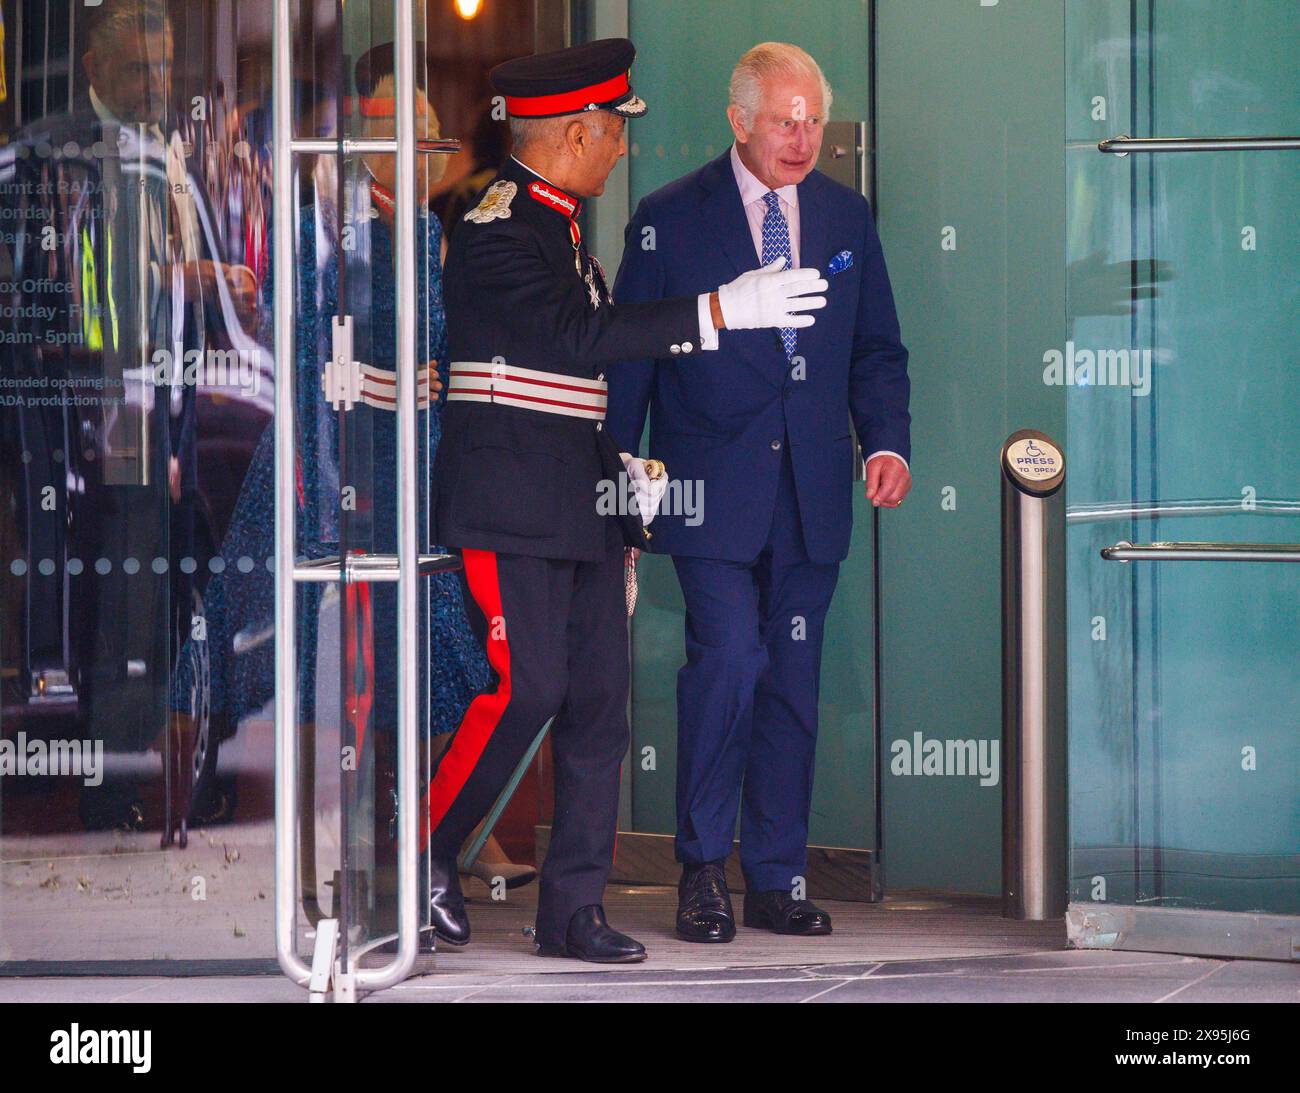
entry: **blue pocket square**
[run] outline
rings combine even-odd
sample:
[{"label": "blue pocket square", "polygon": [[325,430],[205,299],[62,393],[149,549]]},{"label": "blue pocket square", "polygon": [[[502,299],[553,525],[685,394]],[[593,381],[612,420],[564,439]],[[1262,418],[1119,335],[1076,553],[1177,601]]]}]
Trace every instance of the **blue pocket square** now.
[{"label": "blue pocket square", "polygon": [[832,276],[843,272],[851,268],[853,264],[853,253],[849,250],[842,250],[832,257],[828,266],[828,272]]}]

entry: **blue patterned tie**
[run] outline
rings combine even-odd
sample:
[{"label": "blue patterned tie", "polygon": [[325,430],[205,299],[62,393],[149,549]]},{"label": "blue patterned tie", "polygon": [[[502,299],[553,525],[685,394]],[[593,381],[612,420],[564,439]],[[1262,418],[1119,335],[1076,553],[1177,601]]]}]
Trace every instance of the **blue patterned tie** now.
[{"label": "blue patterned tie", "polygon": [[[767,210],[762,227],[761,263],[765,266],[783,256],[787,259],[786,269],[794,266],[787,222],[781,211],[777,194],[769,190],[763,197]],[[779,332],[787,360],[793,359],[797,343],[797,328],[780,328]]]}]

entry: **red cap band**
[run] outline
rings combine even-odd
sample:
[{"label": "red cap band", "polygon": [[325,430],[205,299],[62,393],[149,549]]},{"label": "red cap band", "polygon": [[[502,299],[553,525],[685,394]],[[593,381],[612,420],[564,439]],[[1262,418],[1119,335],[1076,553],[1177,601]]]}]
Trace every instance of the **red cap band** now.
[{"label": "red cap band", "polygon": [[391,97],[381,98],[374,98],[362,96],[359,100],[359,113],[365,117],[395,117],[395,98]]},{"label": "red cap band", "polygon": [[580,112],[590,103],[606,103],[628,93],[630,89],[628,74],[625,72],[609,80],[572,91],[549,95],[525,97],[505,96],[506,109],[510,115],[518,117],[536,117]]},{"label": "red cap band", "polygon": [[349,115],[356,111],[363,117],[390,118],[395,116],[395,98],[391,97],[376,98],[367,96],[359,96],[355,100],[349,97],[344,99],[344,112]]}]

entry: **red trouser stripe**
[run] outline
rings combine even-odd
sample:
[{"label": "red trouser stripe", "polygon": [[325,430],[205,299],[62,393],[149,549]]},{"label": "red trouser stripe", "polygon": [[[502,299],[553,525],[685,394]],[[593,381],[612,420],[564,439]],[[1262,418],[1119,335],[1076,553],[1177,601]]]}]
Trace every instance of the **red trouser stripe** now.
[{"label": "red trouser stripe", "polygon": [[465,576],[472,596],[485,617],[488,631],[486,649],[488,660],[498,677],[496,690],[478,695],[471,703],[441,760],[427,795],[427,808],[420,811],[427,825],[420,835],[421,850],[427,846],[430,832],[436,829],[469,779],[509,704],[512,687],[508,630],[497,636],[498,628],[504,620],[496,552],[466,549],[462,553]]},{"label": "red trouser stripe", "polygon": [[374,699],[374,661],[370,586],[366,583],[348,583],[346,587],[344,616],[346,629],[345,660],[345,671],[347,675],[347,719],[352,726],[356,757],[362,753]]}]

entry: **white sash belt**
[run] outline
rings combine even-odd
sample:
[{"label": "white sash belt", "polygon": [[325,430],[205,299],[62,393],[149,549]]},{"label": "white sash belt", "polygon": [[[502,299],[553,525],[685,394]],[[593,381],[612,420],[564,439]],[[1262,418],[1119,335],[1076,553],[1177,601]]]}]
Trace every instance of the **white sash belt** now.
[{"label": "white sash belt", "polygon": [[[341,366],[330,360],[325,366],[322,381],[325,398],[336,408],[350,409],[359,402],[375,408],[396,411],[396,375],[394,371],[352,360]],[[417,404],[419,409],[427,409],[429,402],[429,379],[433,369],[426,367],[417,372]]]},{"label": "white sash belt", "polygon": [[451,362],[447,399],[452,400],[491,402],[549,413],[600,421],[604,419],[607,405],[607,383],[602,380],[592,380],[497,363],[469,362]]}]

